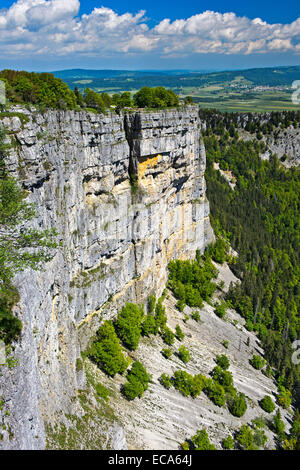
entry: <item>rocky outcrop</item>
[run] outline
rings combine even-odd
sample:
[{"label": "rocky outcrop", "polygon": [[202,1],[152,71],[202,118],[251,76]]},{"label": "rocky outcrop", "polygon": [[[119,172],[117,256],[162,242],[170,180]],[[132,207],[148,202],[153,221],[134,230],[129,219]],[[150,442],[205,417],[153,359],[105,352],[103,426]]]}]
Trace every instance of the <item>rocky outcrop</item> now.
[{"label": "rocky outcrop", "polygon": [[[110,114],[106,116],[83,112],[64,111],[49,111],[44,114],[17,109],[28,116],[22,126],[19,116],[4,118],[4,124],[9,130],[13,148],[5,162],[10,172],[21,180],[37,210],[34,226],[39,228],[54,227],[58,230],[61,246],[42,272],[26,271],[15,278],[21,299],[14,313],[22,319],[24,326],[21,339],[15,346],[14,354],[19,363],[12,369],[3,368],[0,384],[0,394],[4,400],[3,413],[9,411],[11,415],[5,417],[6,428],[0,448],[11,449],[41,449],[45,447],[45,423],[52,427],[68,415],[79,416],[84,412],[77,398],[78,391],[86,386],[86,377],[80,365],[80,354],[86,347],[103,319],[113,317],[124,301],[143,302],[152,291],[159,295],[164,288],[167,275],[167,264],[171,258],[192,258],[198,248],[201,252],[213,236],[209,223],[209,206],[205,196],[205,148],[200,143],[200,126],[197,107],[190,106],[178,109],[154,112],[135,112],[123,115]],[[118,448],[126,446],[119,430],[119,435],[111,438]],[[119,426],[112,420],[108,434]]]}]

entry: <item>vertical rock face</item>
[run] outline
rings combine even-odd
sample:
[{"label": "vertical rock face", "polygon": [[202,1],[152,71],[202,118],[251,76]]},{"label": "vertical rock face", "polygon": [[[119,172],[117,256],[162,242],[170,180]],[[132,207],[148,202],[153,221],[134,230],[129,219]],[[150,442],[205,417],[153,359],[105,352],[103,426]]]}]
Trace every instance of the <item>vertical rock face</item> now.
[{"label": "vertical rock face", "polygon": [[200,126],[197,107],[192,106],[176,110],[104,116],[81,112],[49,111],[43,115],[27,111],[29,122],[22,127],[18,117],[6,118],[4,123],[9,130],[14,149],[6,159],[7,169],[22,181],[29,193],[28,201],[36,203],[38,213],[33,225],[39,228],[56,227],[62,244],[43,272],[27,271],[17,276],[15,282],[22,297],[14,313],[21,318],[24,326],[21,339],[14,350],[19,364],[11,370],[5,370],[0,380],[0,394],[4,399],[6,410],[10,411],[8,426],[11,431],[4,431],[0,448],[45,448],[44,421],[53,425],[63,414],[80,414],[81,410],[76,397],[76,390],[82,388],[85,382],[84,373],[76,368],[76,361],[87,345],[103,319],[112,317],[125,301],[144,302],[152,291],[158,295],[163,291],[167,277],[167,265],[171,258],[192,258],[198,248],[202,251],[213,236],[209,223],[209,206],[205,196],[205,148],[200,143]]}]

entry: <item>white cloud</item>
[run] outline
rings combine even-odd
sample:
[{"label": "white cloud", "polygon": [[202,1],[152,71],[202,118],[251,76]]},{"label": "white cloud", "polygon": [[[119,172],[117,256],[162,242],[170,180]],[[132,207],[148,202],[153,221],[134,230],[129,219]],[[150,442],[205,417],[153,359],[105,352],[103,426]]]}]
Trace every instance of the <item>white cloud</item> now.
[{"label": "white cloud", "polygon": [[232,13],[223,14],[211,11],[206,11],[186,19],[178,19],[173,22],[166,18],[153,28],[148,27],[144,12],[119,14],[109,8],[104,7],[96,8],[89,14],[78,15],[80,4],[79,0],[18,0],[8,9],[0,10],[0,48],[2,57],[23,54],[27,56],[73,56],[85,54],[94,56],[98,58],[124,55],[126,53],[137,54],[155,52],[164,57],[172,57],[204,53],[243,54],[281,52],[289,52],[300,53],[300,18],[289,24],[269,24],[260,18],[250,19],[246,17],[239,17]]}]

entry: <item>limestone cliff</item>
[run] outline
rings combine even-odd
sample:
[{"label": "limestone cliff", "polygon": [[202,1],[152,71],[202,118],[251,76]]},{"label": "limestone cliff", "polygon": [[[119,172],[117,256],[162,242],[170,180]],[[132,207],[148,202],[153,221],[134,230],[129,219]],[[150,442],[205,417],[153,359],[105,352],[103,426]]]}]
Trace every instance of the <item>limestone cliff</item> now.
[{"label": "limestone cliff", "polygon": [[[9,130],[13,148],[6,160],[8,170],[20,179],[29,193],[28,201],[37,203],[36,228],[56,227],[62,244],[43,272],[26,271],[14,279],[21,299],[14,312],[22,320],[24,327],[20,341],[15,346],[14,354],[19,363],[12,369],[3,368],[0,380],[0,394],[5,402],[2,413],[9,411],[11,416],[6,416],[1,449],[43,449],[45,445],[45,424],[53,426],[66,415],[84,414],[77,397],[79,390],[85,387],[86,377],[80,365],[80,354],[84,350],[103,319],[113,317],[124,301],[143,302],[152,291],[159,295],[165,286],[168,261],[173,258],[191,258],[199,248],[201,252],[213,236],[209,223],[209,206],[205,196],[205,148],[200,143],[200,126],[197,107],[189,106],[174,110],[102,116],[84,112],[51,111],[41,114],[33,110],[17,109],[28,116],[24,125],[17,116],[3,119],[3,123]],[[124,448],[124,435],[116,422],[105,428],[103,423],[104,447]]]}]

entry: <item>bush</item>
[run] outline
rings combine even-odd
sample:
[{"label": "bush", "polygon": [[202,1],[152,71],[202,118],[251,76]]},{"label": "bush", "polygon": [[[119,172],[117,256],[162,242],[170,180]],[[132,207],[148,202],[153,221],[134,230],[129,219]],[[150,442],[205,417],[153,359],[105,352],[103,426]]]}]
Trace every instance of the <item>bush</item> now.
[{"label": "bush", "polygon": [[159,380],[162,385],[167,389],[170,389],[172,387],[172,383],[171,379],[167,374],[163,373],[160,377]]},{"label": "bush", "polygon": [[250,360],[250,364],[257,370],[259,370],[263,368],[265,364],[265,360],[259,356],[257,355],[253,355],[252,359]]},{"label": "bush", "polygon": [[184,363],[188,363],[190,361],[191,357],[190,358],[190,353],[186,347],[184,346],[179,347],[178,356]]},{"label": "bush", "polygon": [[215,312],[218,317],[222,319],[224,318],[226,314],[226,310],[227,306],[226,302],[220,302],[215,308]]},{"label": "bush", "polygon": [[281,414],[279,409],[278,409],[274,417],[273,422],[273,428],[278,437],[279,440],[284,440],[285,436],[285,425],[282,419],[281,418]]},{"label": "bush", "polygon": [[116,331],[123,344],[131,350],[135,350],[138,346],[141,334],[141,324],[144,314],[143,309],[134,304],[130,303],[126,303],[119,314],[115,325]]},{"label": "bush", "polygon": [[256,448],[255,444],[254,443],[254,436],[253,432],[249,426],[247,425],[242,425],[241,429],[240,430],[237,435],[237,440],[241,447],[246,450],[255,450]]},{"label": "bush", "polygon": [[180,341],[182,341],[183,340],[185,335],[184,334],[182,330],[179,325],[176,325],[175,332],[176,338]]},{"label": "bush", "polygon": [[259,403],[262,409],[267,412],[270,413],[272,413],[275,409],[275,405],[270,396],[266,395]]},{"label": "bush", "polygon": [[229,368],[230,364],[228,357],[224,354],[222,355],[217,355],[216,357],[216,361],[217,365],[221,367],[223,370],[227,370]]},{"label": "bush", "polygon": [[142,383],[137,380],[132,378],[131,380],[126,382],[123,387],[122,392],[127,399],[129,400],[133,400],[137,397],[141,398],[143,396],[144,390]]},{"label": "bush", "polygon": [[108,376],[114,377],[118,373],[122,374],[127,369],[128,363],[123,354],[119,341],[112,324],[110,321],[105,321],[101,327],[97,330],[97,339],[93,344],[89,352],[89,357],[96,362],[96,363]]},{"label": "bush", "polygon": [[125,396],[128,400],[132,400],[137,397],[141,398],[145,390],[147,390],[149,382],[151,381],[151,376],[147,372],[144,366],[138,361],[133,363],[131,370],[127,373],[127,381],[124,385],[122,391]]},{"label": "bush", "polygon": [[195,450],[216,450],[215,446],[211,444],[209,438],[205,429],[197,431],[197,433],[192,438],[191,436],[191,441]]},{"label": "bush", "polygon": [[224,406],[226,402],[226,397],[224,388],[217,382],[212,382],[206,390],[208,397],[212,400],[214,404],[220,407]]},{"label": "bush", "polygon": [[161,299],[159,299],[156,305],[155,310],[155,317],[154,317],[156,322],[157,328],[162,331],[165,327],[167,322],[167,318],[165,312],[165,308],[163,305],[163,300]]},{"label": "bush", "polygon": [[230,434],[227,438],[223,439],[222,444],[223,449],[226,450],[232,450],[234,447],[234,440],[232,436]]},{"label": "bush", "polygon": [[163,108],[170,107],[179,106],[179,98],[172,90],[168,90],[161,86],[157,87],[151,88],[144,86],[134,95],[134,105],[139,108]]},{"label": "bush", "polygon": [[292,396],[290,391],[283,386],[281,384],[278,388],[279,395],[278,393],[277,398],[277,403],[282,407],[286,409],[287,409],[291,406],[292,402]]},{"label": "bush", "polygon": [[0,306],[0,340],[4,341],[5,344],[9,345],[12,341],[17,340],[22,330],[22,324],[21,320],[12,315],[9,310],[2,309]]},{"label": "bush", "polygon": [[170,358],[172,355],[172,350],[168,348],[163,348],[161,352],[163,356],[167,359],[171,359]]},{"label": "bush", "polygon": [[151,375],[147,373],[146,369],[145,368],[139,361],[135,361],[132,366],[131,370],[127,373],[127,378],[130,382],[133,378],[139,381],[143,386],[145,391],[148,387],[148,384],[151,380]]},{"label": "bush", "polygon": [[192,312],[192,316],[191,314],[193,320],[197,321],[195,322],[200,322],[201,320],[200,315],[198,311],[196,311]]},{"label": "bush", "polygon": [[247,403],[244,394],[240,393],[240,394],[232,399],[228,407],[231,414],[236,417],[242,417],[245,413],[247,409]]},{"label": "bush", "polygon": [[158,332],[158,328],[154,317],[152,314],[148,314],[146,317],[146,318],[142,324],[142,334],[145,336],[150,336],[151,334],[156,335]]},{"label": "bush", "polygon": [[224,349],[228,349],[229,345],[229,341],[227,340],[223,340],[222,345],[226,348]]},{"label": "bush", "polygon": [[148,297],[148,303],[147,301],[148,307],[148,313],[154,313],[155,309],[156,302],[156,298],[153,294]]},{"label": "bush", "polygon": [[175,306],[176,306],[177,309],[181,312],[183,312],[185,307],[186,307],[186,303],[182,300],[178,300]]},{"label": "bush", "polygon": [[175,335],[174,334],[169,327],[165,327],[162,334],[163,339],[166,344],[170,346],[174,344],[175,339]]},{"label": "bush", "polygon": [[185,396],[190,396],[192,393],[194,385],[194,380],[192,375],[184,371],[180,370],[176,371],[175,372],[173,378],[174,387],[178,390]]}]

